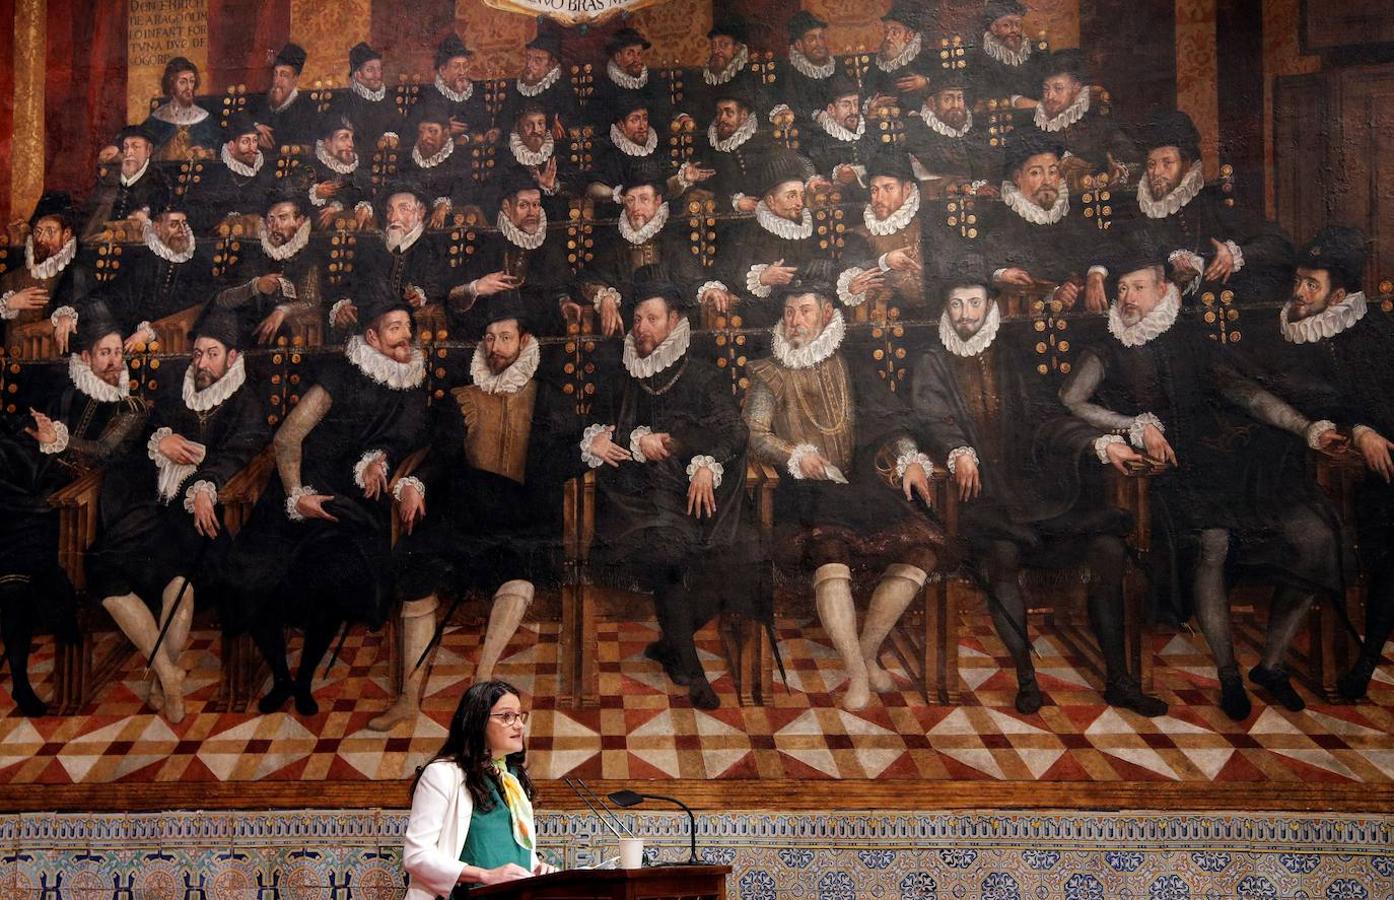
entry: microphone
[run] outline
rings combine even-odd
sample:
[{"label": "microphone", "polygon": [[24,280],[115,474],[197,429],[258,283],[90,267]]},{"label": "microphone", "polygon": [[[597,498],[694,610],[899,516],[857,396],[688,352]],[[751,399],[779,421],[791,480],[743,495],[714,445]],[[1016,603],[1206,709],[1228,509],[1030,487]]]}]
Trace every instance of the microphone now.
[{"label": "microphone", "polygon": [[640,804],[645,800],[656,800],[674,804],[686,812],[689,819],[690,853],[689,860],[678,865],[700,865],[696,852],[696,831],[695,815],[689,806],[676,798],[660,795],[642,794],[629,790],[619,790],[608,794],[608,799],[618,807],[627,809]]}]

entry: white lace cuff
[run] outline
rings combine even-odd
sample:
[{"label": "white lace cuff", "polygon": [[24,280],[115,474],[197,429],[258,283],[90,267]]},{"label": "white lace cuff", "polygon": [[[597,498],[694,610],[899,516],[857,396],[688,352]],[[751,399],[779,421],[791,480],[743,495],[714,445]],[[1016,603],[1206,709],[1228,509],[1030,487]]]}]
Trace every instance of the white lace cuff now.
[{"label": "white lace cuff", "polygon": [[641,450],[640,441],[643,437],[650,435],[653,432],[649,426],[639,426],[631,430],[629,445],[629,449],[634,460],[642,464],[647,462],[648,460]]},{"label": "white lace cuff", "polygon": [[1367,432],[1373,432],[1378,433],[1370,426],[1359,424],[1353,427],[1351,432],[1352,436],[1352,440],[1357,441]]},{"label": "white lace cuff", "polygon": [[428,299],[423,288],[413,284],[409,284],[405,286],[404,294],[418,298],[420,304],[424,305]]},{"label": "white lace cuff", "polygon": [[969,446],[962,446],[953,449],[948,453],[946,461],[946,469],[951,474],[955,474],[956,470],[957,460],[961,457],[968,457],[975,466],[979,466],[980,462],[975,449]]},{"label": "white lace cuff", "polygon": [[142,341],[148,344],[156,340],[159,337],[148,320],[139,323],[134,330],[134,334],[138,335],[142,335]]},{"label": "white lace cuff", "polygon": [[311,205],[317,208],[324,208],[328,202],[328,199],[320,197],[317,193],[317,186],[312,185],[308,191],[308,195]]},{"label": "white lace cuff", "polygon": [[891,267],[888,262],[889,252],[883,254],[877,258],[877,268],[883,273],[891,271]]},{"label": "white lace cuff", "polygon": [[896,480],[903,483],[907,469],[911,466],[917,464],[921,466],[927,476],[933,475],[934,469],[932,462],[928,455],[918,450],[909,450],[899,456],[896,463]]},{"label": "white lace cuff", "polygon": [[696,292],[696,300],[699,305],[703,302],[703,298],[709,291],[714,290],[729,292],[729,289],[723,282],[714,280],[706,282],[699,287]]},{"label": "white lace cuff", "polygon": [[610,189],[610,198],[614,203],[622,205],[623,189],[623,185],[616,185]]},{"label": "white lace cuff", "polygon": [[1090,276],[1097,274],[1102,277],[1107,278],[1109,274],[1109,270],[1105,267],[1101,265],[1091,265],[1087,271],[1087,275]]},{"label": "white lace cuff", "polygon": [[991,278],[994,283],[1000,282],[1003,276],[1006,271],[1006,267],[1000,267],[993,271]]},{"label": "white lace cuff", "polygon": [[196,496],[200,493],[209,493],[212,502],[216,505],[218,501],[218,491],[213,482],[206,480],[200,480],[195,482],[186,490],[183,503],[184,511],[193,515]]},{"label": "white lace cuff", "polygon": [[762,299],[768,298],[772,292],[772,286],[763,284],[759,280],[770,264],[756,264],[751,266],[746,275],[746,282],[747,290],[753,295]]},{"label": "white lace cuff", "polygon": [[623,300],[620,294],[614,287],[604,287],[597,291],[592,300],[593,305],[598,312],[602,307],[602,303],[606,300],[612,300],[618,308]]},{"label": "white lace cuff", "polygon": [[318,494],[315,488],[309,485],[301,485],[290,492],[285,501],[286,512],[289,519],[295,522],[302,522],[306,518],[297,510],[297,503],[301,496]]},{"label": "white lace cuff", "polygon": [[395,140],[400,140],[399,136],[396,132],[392,131],[385,131],[382,135],[380,139],[391,138]]},{"label": "white lace cuff", "polygon": [[337,301],[331,306],[329,314],[329,319],[331,326],[338,327],[338,318],[341,311],[347,307],[353,305],[352,299],[345,297]]},{"label": "white lace cuff", "polygon": [[1165,433],[1165,428],[1159,418],[1148,411],[1139,415],[1134,418],[1128,430],[1128,440],[1137,450],[1145,450],[1145,444],[1143,440],[1144,429],[1149,425],[1156,427],[1160,432]]},{"label": "white lace cuff", "polygon": [[852,281],[862,275],[865,270],[860,267],[853,267],[846,270],[839,275],[836,286],[838,297],[845,307],[852,308],[861,305],[867,298],[865,291],[857,293],[852,291],[850,286]]},{"label": "white lace cuff", "polygon": [[788,104],[784,103],[780,103],[771,109],[768,114],[768,121],[773,122],[782,114],[793,113]]},{"label": "white lace cuff", "polygon": [[975,194],[988,185],[988,181],[984,179],[979,179],[970,182],[969,187],[970,191]]},{"label": "white lace cuff", "polygon": [[580,448],[582,461],[590,468],[598,468],[604,464],[604,459],[592,452],[591,445],[597,436],[610,430],[611,426],[597,423],[587,427],[579,444]]},{"label": "white lace cuff", "polygon": [[41,442],[38,447],[42,453],[51,455],[62,453],[67,447],[70,439],[69,430],[65,423],[58,421],[53,421],[56,436],[52,442]]},{"label": "white lace cuff", "polygon": [[690,483],[699,469],[706,468],[712,472],[714,489],[720,487],[723,479],[724,467],[709,455],[698,455],[693,457],[686,469]]},{"label": "white lace cuff", "polygon": [[694,182],[690,181],[684,176],[685,164],[677,168],[675,176],[679,189],[679,193],[684,193],[694,185]]},{"label": "white lace cuff", "polygon": [[801,467],[801,461],[805,456],[812,455],[817,456],[819,452],[816,447],[810,444],[799,444],[794,447],[790,454],[786,469],[792,477],[802,481],[805,477]]},{"label": "white lace cuff", "polygon": [[384,462],[384,478],[389,477],[388,468],[385,461],[385,451],[378,449],[374,449],[365,452],[355,464],[353,470],[353,477],[355,485],[361,489],[366,490],[366,486],[364,478],[367,468],[380,460]]},{"label": "white lace cuff", "polygon": [[400,502],[402,499],[402,494],[407,485],[415,488],[421,498],[424,499],[426,494],[426,490],[423,482],[418,478],[414,476],[404,476],[398,480],[394,486],[392,491],[394,500]]},{"label": "white lace cuff", "polygon": [[437,207],[444,206],[447,212],[453,210],[453,202],[449,197],[444,196],[438,197],[433,201],[433,209]]},{"label": "white lace cuff", "polygon": [[370,216],[374,211],[372,204],[367,201],[360,201],[355,206],[355,212],[360,212],[366,209]]},{"label": "white lace cuff", "polygon": [[0,319],[7,320],[16,318],[19,314],[19,310],[11,310],[8,305],[9,298],[15,294],[15,291],[8,291],[0,296]]},{"label": "white lace cuff", "polygon": [[158,464],[162,460],[168,460],[159,450],[159,444],[166,438],[172,436],[172,428],[168,427],[162,427],[155,430],[147,441],[147,454],[150,459]]},{"label": "white lace cuff", "polygon": [[734,211],[739,213],[743,211],[740,208],[740,202],[748,196],[741,192],[734,192],[731,197],[731,204]]},{"label": "white lace cuff", "polygon": [[1231,253],[1233,261],[1232,272],[1239,272],[1243,267],[1245,262],[1243,252],[1240,246],[1234,240],[1227,240],[1223,243]]},{"label": "white lace cuff", "polygon": [[1191,268],[1198,273],[1203,273],[1205,266],[1204,259],[1198,254],[1192,251],[1183,249],[1177,249],[1168,255],[1168,261],[1172,266],[1176,266],[1180,262],[1184,262]]},{"label": "white lace cuff", "polygon": [[51,315],[49,321],[56,330],[59,326],[59,320],[70,316],[75,327],[78,320],[79,315],[75,308],[69,305],[65,305],[55,309]]},{"label": "white lace cuff", "polygon": [[1305,439],[1308,446],[1314,450],[1319,449],[1318,438],[1327,431],[1336,429],[1335,423],[1329,420],[1319,420],[1311,423],[1305,428]]},{"label": "white lace cuff", "polygon": [[1111,445],[1117,443],[1124,443],[1123,437],[1116,434],[1105,434],[1095,439],[1093,446],[1094,450],[1100,462],[1106,465],[1110,464],[1107,448]]}]

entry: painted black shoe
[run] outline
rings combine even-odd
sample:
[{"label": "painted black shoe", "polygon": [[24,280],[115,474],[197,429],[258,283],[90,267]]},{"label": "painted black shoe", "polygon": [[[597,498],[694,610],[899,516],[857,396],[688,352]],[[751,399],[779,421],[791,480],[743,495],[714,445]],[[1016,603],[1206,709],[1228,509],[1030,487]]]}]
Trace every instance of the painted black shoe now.
[{"label": "painted black shoe", "polygon": [[294,686],[292,682],[287,681],[274,683],[270,691],[258,701],[258,710],[263,714],[270,714],[281,711],[294,693]]},{"label": "painted black shoe", "polygon": [[294,703],[297,714],[303,717],[315,716],[319,711],[319,706],[312,693],[310,688],[297,686],[294,691]]},{"label": "painted black shoe", "polygon": [[690,686],[693,682],[693,678],[683,670],[677,658],[673,655],[662,641],[655,641],[646,646],[644,653],[645,657],[661,664],[667,676],[676,686]]},{"label": "painted black shoe", "polygon": [[1019,674],[1019,687],[1015,699],[1015,709],[1024,715],[1032,715],[1039,711],[1043,704],[1044,700],[1038,684],[1033,676],[1023,679]]},{"label": "painted black shoe", "polygon": [[1339,678],[1337,682],[1337,690],[1343,698],[1354,701],[1366,696],[1368,687],[1378,663],[1378,659],[1360,656],[1350,671]]},{"label": "painted black shoe", "polygon": [[1106,702],[1111,706],[1129,709],[1145,717],[1155,717],[1167,714],[1168,704],[1157,697],[1144,693],[1138,683],[1129,678],[1119,680],[1109,684],[1103,695]]},{"label": "painted black shoe", "polygon": [[1280,669],[1266,668],[1260,665],[1250,670],[1248,678],[1255,684],[1265,689],[1277,702],[1290,711],[1302,711],[1306,705],[1304,700],[1292,686],[1287,672]]},{"label": "painted black shoe", "polygon": [[1220,701],[1220,706],[1223,712],[1231,719],[1235,721],[1241,721],[1248,718],[1252,710],[1252,703],[1244,688],[1242,680],[1237,670],[1221,671],[1219,675],[1221,692]]},{"label": "painted black shoe", "polygon": [[693,680],[688,687],[690,701],[695,708],[708,710],[718,708],[720,704],[720,699],[704,676]]},{"label": "painted black shoe", "polygon": [[14,686],[12,696],[21,714],[28,718],[38,718],[48,715],[49,709],[47,703],[40,699],[28,684]]}]

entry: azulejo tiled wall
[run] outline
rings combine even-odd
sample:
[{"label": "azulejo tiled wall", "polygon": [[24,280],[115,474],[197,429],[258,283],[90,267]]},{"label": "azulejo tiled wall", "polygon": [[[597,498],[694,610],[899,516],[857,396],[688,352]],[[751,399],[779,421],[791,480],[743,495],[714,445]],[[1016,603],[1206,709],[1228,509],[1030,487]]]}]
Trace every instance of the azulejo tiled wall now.
[{"label": "azulejo tiled wall", "polygon": [[[699,854],[707,861],[731,865],[730,898],[849,900],[853,898],[970,898],[974,900],[1076,900],[1220,898],[1394,898],[1394,817],[1315,817],[1269,814],[1177,815],[1066,813],[1053,814],[736,814],[699,816]],[[0,897],[27,900],[309,900],[390,900],[404,894],[399,847],[407,815],[396,810],[92,815],[48,814],[0,817]],[[592,815],[546,814],[539,821],[541,842],[555,862],[579,866],[613,854],[615,839]],[[648,841],[653,862],[687,856],[686,817],[659,814],[624,817]]]}]

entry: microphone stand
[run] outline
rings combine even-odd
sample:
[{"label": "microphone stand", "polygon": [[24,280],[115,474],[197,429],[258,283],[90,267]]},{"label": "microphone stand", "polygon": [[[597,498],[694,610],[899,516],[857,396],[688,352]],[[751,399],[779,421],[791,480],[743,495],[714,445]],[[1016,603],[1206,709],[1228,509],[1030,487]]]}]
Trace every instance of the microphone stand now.
[{"label": "microphone stand", "polygon": [[675,798],[663,795],[641,794],[631,791],[624,790],[611,793],[608,798],[620,808],[628,808],[636,805],[645,800],[656,800],[670,803],[680,808],[687,813],[689,820],[690,854],[689,860],[675,865],[700,865],[696,851],[696,827],[695,816],[691,808],[683,802]]}]

